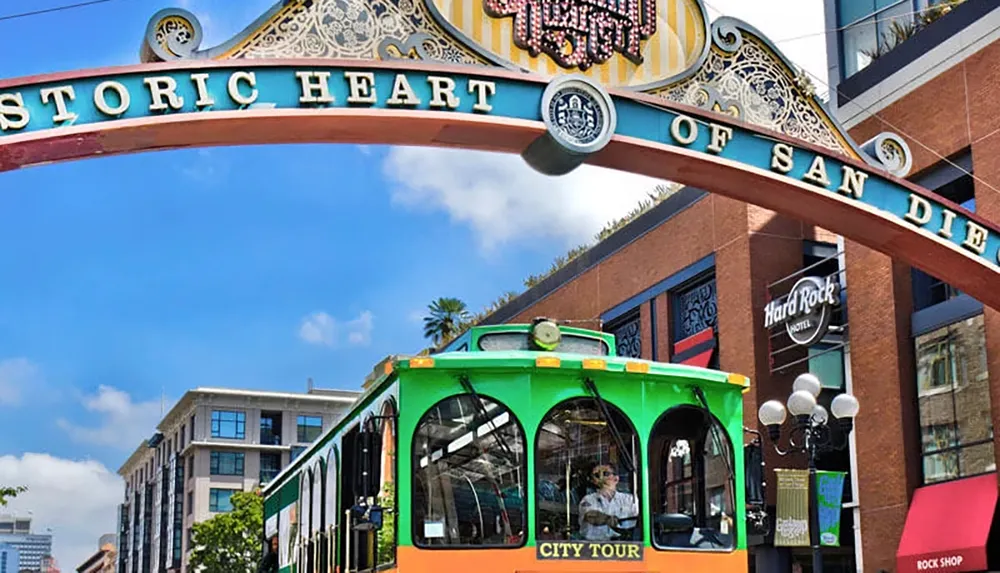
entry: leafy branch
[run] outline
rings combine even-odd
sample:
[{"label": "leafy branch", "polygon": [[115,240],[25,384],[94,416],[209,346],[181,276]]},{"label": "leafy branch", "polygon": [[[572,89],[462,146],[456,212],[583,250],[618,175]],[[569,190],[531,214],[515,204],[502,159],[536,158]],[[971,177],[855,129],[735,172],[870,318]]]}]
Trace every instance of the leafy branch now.
[{"label": "leafy branch", "polygon": [[7,487],[0,487],[0,506],[6,506],[10,500],[27,491],[27,487],[21,486]]}]

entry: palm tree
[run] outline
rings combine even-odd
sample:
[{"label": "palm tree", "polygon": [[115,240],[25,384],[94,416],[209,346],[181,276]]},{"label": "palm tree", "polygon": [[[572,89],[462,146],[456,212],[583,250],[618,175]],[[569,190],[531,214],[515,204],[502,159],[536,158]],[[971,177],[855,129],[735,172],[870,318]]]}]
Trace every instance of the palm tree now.
[{"label": "palm tree", "polygon": [[471,317],[464,302],[456,298],[442,297],[428,305],[429,315],[424,318],[424,336],[432,340],[435,345],[454,337]]},{"label": "palm tree", "polygon": [[5,506],[9,500],[15,497],[19,494],[27,491],[27,487],[21,486],[12,487],[6,486],[0,486],[0,506]]}]

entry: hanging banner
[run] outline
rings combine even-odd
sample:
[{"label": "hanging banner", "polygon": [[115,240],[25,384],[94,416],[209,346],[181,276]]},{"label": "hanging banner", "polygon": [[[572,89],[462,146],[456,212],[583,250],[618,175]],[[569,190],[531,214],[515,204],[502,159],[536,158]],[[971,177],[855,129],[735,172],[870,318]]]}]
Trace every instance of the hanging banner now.
[{"label": "hanging banner", "polygon": [[799,547],[809,547],[809,470],[776,469],[777,483],[777,495],[774,546]]},{"label": "hanging banner", "polygon": [[839,536],[841,519],[843,490],[846,472],[833,471],[816,471],[818,516],[820,535],[820,545],[825,546],[839,546]]}]

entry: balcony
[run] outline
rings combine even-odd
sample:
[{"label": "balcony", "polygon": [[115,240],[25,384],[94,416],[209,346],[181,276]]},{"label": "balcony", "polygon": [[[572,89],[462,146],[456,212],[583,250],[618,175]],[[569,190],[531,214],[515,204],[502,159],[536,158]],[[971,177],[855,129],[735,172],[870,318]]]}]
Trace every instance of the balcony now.
[{"label": "balcony", "polygon": [[259,443],[262,445],[282,445],[281,437],[282,417],[280,412],[265,412],[261,412],[260,427],[260,439]]},{"label": "balcony", "polygon": [[837,106],[842,107],[936,47],[962,32],[967,27],[987,16],[997,5],[991,2],[970,2],[966,0],[932,0],[932,5],[914,14],[913,4],[905,1],[856,21],[846,23],[840,34],[841,72],[843,80],[837,88]]},{"label": "balcony", "polygon": [[266,430],[262,428],[260,432],[260,439],[259,443],[262,445],[281,445],[281,439],[280,435],[276,434],[269,430]]}]

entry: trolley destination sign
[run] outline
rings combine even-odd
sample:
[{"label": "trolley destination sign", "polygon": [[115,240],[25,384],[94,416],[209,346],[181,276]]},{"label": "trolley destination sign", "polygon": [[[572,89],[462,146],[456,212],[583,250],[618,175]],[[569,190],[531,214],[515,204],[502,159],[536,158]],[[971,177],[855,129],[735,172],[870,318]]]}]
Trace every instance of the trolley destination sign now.
[{"label": "trolley destination sign", "polygon": [[609,561],[643,561],[643,542],[621,541],[539,541],[536,546],[536,555],[539,560],[586,560]]},{"label": "trolley destination sign", "polygon": [[[537,122],[557,112],[561,128],[587,131],[603,116],[567,95],[551,110],[542,105],[546,84],[535,77],[484,72],[455,73],[456,67],[446,67],[439,73],[417,66],[356,65],[295,67],[271,60],[242,62],[238,65],[186,64],[173,69],[168,65],[139,73],[124,67],[120,73],[78,74],[63,80],[18,85],[16,80],[0,81],[0,166],[7,170],[21,135],[41,132],[55,136],[66,128],[178,114],[197,115],[225,111],[354,108],[369,109],[375,117],[380,109],[462,113]],[[609,98],[617,118],[608,136],[623,136],[709,154],[740,163],[748,169],[763,170],[815,186],[817,192],[828,193],[904,222],[952,245],[953,250],[1000,271],[1000,233],[929,194],[921,194],[883,174],[880,170],[847,161],[833,152],[826,153],[773,138],[713,113],[677,107],[666,101],[653,105],[632,92],[616,91]]]}]

